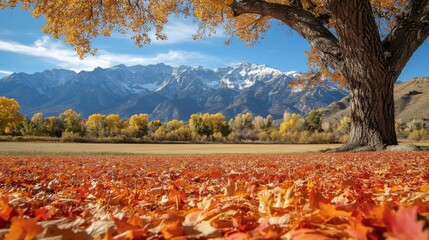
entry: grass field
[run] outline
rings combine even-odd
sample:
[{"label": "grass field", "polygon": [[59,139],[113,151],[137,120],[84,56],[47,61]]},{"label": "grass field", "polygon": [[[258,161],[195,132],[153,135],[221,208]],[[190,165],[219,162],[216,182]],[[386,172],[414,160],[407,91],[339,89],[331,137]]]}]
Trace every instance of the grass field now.
[{"label": "grass field", "polygon": [[0,142],[0,155],[13,155],[17,154],[24,155],[63,154],[67,155],[86,154],[133,154],[156,155],[213,154],[274,154],[293,153],[316,152],[326,149],[341,146],[338,144],[101,144],[79,143],[56,143],[34,142]]}]

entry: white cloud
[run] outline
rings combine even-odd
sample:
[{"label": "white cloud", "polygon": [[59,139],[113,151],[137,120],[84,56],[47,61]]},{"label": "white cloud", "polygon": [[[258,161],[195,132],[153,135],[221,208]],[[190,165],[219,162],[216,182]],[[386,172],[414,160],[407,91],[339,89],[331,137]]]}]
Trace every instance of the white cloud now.
[{"label": "white cloud", "polygon": [[163,63],[175,66],[182,65],[213,65],[213,63],[220,63],[221,61],[215,57],[194,51],[169,51],[152,55],[143,55],[121,54],[106,52],[108,51],[99,50],[95,56],[89,55],[84,60],[80,60],[76,52],[67,45],[59,41],[55,41],[47,36],[43,36],[31,45],[27,45],[9,41],[4,41],[0,40],[0,51],[11,52],[39,58],[54,62],[59,67],[77,71],[86,70],[91,70],[97,67],[105,68],[120,64],[131,65],[135,65],[139,64],[143,65],[159,63]]},{"label": "white cloud", "polygon": [[0,70],[0,75],[11,75],[13,72],[5,70]]}]

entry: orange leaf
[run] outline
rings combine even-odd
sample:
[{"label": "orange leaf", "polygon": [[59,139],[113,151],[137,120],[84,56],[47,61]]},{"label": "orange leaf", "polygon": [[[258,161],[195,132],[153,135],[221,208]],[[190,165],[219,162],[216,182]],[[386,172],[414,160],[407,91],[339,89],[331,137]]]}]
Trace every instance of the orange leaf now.
[{"label": "orange leaf", "polygon": [[39,234],[43,232],[43,228],[41,226],[37,225],[38,218],[28,219],[21,219],[15,218],[12,222],[11,226],[10,231],[5,237],[5,240],[23,240],[21,239],[28,240],[33,239]]},{"label": "orange leaf", "polygon": [[179,221],[173,221],[165,224],[161,230],[161,232],[165,239],[170,239],[176,237],[183,236],[187,235],[186,234],[183,229],[182,223]]},{"label": "orange leaf", "polygon": [[[12,207],[9,205],[7,200],[3,198],[1,199],[0,200],[0,220],[4,220],[6,223],[10,221],[11,218],[18,215],[17,211]],[[4,227],[5,226],[1,226],[0,224],[0,227]]]},{"label": "orange leaf", "polygon": [[386,208],[383,217],[383,221],[385,222],[388,232],[385,233],[387,239],[408,240],[429,240],[429,230],[423,231],[424,222],[417,221],[417,207],[402,207],[402,205],[396,213],[391,210]]},{"label": "orange leaf", "polygon": [[420,187],[420,191],[425,192],[429,192],[429,184],[425,185]]},{"label": "orange leaf", "polygon": [[327,220],[329,220],[336,217],[349,217],[351,216],[351,212],[341,211],[342,210],[337,210],[333,205],[329,204],[320,203],[319,206],[320,209],[322,214],[328,218]]}]

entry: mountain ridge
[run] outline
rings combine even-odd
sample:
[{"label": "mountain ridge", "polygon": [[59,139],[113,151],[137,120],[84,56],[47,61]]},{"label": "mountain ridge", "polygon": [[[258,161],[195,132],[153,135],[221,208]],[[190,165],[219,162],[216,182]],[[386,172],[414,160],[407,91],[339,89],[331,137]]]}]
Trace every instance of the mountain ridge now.
[{"label": "mountain ridge", "polygon": [[281,118],[284,111],[295,112],[303,115],[310,110],[325,106],[344,97],[348,92],[336,88],[333,83],[314,87],[305,91],[293,89],[289,86],[289,82],[294,80],[299,73],[295,71],[285,72],[263,65],[253,64],[244,62],[237,65],[210,69],[202,67],[181,66],[173,67],[162,63],[144,66],[140,65],[131,66],[119,65],[108,68],[96,68],[91,71],[82,71],[78,73],[69,70],[55,69],[32,74],[16,73],[0,79],[0,95],[14,98],[21,104],[21,111],[26,117],[41,111],[46,116],[52,115],[56,116],[65,110],[71,108],[78,112],[84,117],[96,113],[108,114],[112,113],[119,114],[123,117],[128,117],[136,113],[149,113],[151,118],[166,121],[173,119],[188,120],[190,114],[202,112],[215,113],[220,112],[226,115],[227,119],[248,111],[255,115],[265,116],[271,114],[276,119]]}]

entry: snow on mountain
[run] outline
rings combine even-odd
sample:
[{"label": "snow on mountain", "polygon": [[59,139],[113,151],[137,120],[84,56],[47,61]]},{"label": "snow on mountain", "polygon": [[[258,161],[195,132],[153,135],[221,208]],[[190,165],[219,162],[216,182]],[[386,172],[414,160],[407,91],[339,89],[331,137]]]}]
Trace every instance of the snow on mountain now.
[{"label": "snow on mountain", "polygon": [[263,115],[272,114],[274,118],[281,118],[284,111],[294,112],[303,114],[312,109],[322,107],[345,96],[348,92],[338,89],[331,83],[302,91],[298,88],[292,89],[288,83],[301,74],[295,71],[285,72],[263,65],[243,63],[230,67],[222,67],[214,69],[186,66],[173,67],[161,63],[152,65],[143,66],[139,65],[133,66],[118,65],[108,68],[97,68],[92,71],[83,71],[78,73],[66,70],[49,70],[34,74],[16,73],[0,79],[0,95],[16,98],[20,104],[23,114],[30,116],[37,112],[43,112],[45,116],[57,115],[67,109],[72,108],[86,117],[94,113],[117,113],[124,117],[128,117],[136,113],[149,113],[151,117],[158,118],[163,121],[168,121],[173,117],[182,120],[189,120],[189,113],[208,112],[213,113],[220,112],[226,115],[227,119],[244,112],[249,111],[256,115]]},{"label": "snow on mountain", "polygon": [[221,88],[222,87],[238,90],[242,90],[253,86],[257,81],[265,82],[272,81],[276,79],[281,78],[287,81],[291,80],[287,74],[277,69],[271,68],[264,65],[252,64],[245,62],[234,67],[225,74],[220,81]]}]

